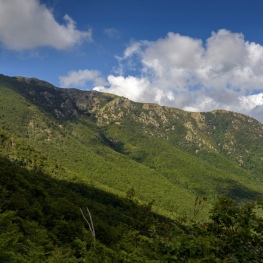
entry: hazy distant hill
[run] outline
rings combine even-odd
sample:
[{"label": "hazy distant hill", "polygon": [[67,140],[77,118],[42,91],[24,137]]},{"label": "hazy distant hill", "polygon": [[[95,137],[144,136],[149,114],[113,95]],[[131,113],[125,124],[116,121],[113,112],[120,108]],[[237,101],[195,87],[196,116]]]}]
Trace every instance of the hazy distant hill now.
[{"label": "hazy distant hill", "polygon": [[9,77],[0,75],[0,155],[23,167],[35,171],[42,171],[56,179],[83,183],[122,196],[133,187],[137,197],[145,201],[155,200],[154,205],[155,211],[170,216],[177,211],[191,213],[196,196],[208,196],[208,204],[204,210],[204,216],[218,195],[228,195],[241,202],[255,199],[263,194],[263,125],[257,121],[244,115],[226,111],[217,111],[202,113],[193,113],[153,104],[136,103],[122,97],[93,91],[83,91],[75,89],[61,89],[43,81],[21,77]]}]

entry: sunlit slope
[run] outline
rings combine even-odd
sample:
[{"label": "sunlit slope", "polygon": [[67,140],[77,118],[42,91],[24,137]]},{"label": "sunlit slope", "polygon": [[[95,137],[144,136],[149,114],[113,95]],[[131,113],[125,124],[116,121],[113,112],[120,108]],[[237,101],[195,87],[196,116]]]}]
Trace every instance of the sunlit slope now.
[{"label": "sunlit slope", "polygon": [[[211,129],[216,130],[219,126],[223,135],[226,130],[219,125],[225,118],[221,119],[216,116],[217,126],[213,123],[208,125],[210,116],[202,115],[202,121],[197,121],[196,115],[175,109],[160,107],[156,105],[134,103],[120,97],[99,93],[58,89],[47,83],[36,80],[20,79],[4,77],[0,89],[0,136],[1,154],[24,167],[34,170],[41,170],[59,179],[77,182],[83,182],[123,196],[129,189],[134,188],[137,196],[144,201],[155,200],[155,210],[167,214],[178,211],[192,213],[195,196],[207,196],[210,204],[214,202],[215,196],[224,194],[228,195],[241,202],[255,199],[258,196],[262,196],[263,190],[260,174],[260,167],[253,170],[243,169],[235,159],[233,153],[229,159],[226,152],[220,151],[220,136],[211,135]],[[242,152],[242,143],[235,139],[236,147]],[[228,123],[238,120],[234,115],[230,118],[228,114]],[[259,133],[253,135],[254,130],[250,128],[251,137],[261,137]],[[227,134],[233,134],[229,124]],[[258,140],[253,139],[252,146]],[[208,203],[205,213],[210,208]],[[259,131],[261,126],[256,126]],[[261,159],[256,159],[256,164]],[[252,158],[258,158],[257,154]],[[258,148],[262,147],[257,143]]]},{"label": "sunlit slope", "polygon": [[45,172],[48,172],[59,178],[77,181],[82,181],[95,186],[101,187],[118,194],[124,193],[134,186],[136,193],[142,199],[148,201],[156,199],[156,206],[165,208],[165,204],[173,203],[174,193],[178,193],[177,202],[181,199],[185,199],[185,205],[189,201],[188,207],[192,206],[193,196],[185,190],[171,183],[161,174],[113,150],[101,135],[97,128],[88,119],[80,120],[76,123],[65,122],[64,124],[58,124],[55,119],[50,118],[43,112],[15,92],[5,87],[1,87],[1,104],[4,109],[5,114],[2,114],[1,121],[1,154],[7,156],[13,161],[33,170],[41,169]]}]

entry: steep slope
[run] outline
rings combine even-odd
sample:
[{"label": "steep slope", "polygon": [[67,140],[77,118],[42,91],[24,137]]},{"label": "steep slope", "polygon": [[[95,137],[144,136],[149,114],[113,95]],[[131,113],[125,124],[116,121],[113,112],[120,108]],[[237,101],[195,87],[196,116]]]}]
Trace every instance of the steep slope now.
[{"label": "steep slope", "polygon": [[[211,210],[210,220],[203,222],[197,222],[194,217],[189,218],[182,215],[173,220],[158,215],[151,211],[151,204],[139,204],[134,195],[134,191],[129,191],[127,197],[121,198],[84,184],[55,179],[41,172],[32,172],[18,166],[4,158],[0,157],[0,262],[49,262],[92,262],[96,263],[113,262],[175,262],[205,262],[225,262],[231,260],[237,262],[261,262],[263,252],[262,217],[255,215],[255,209],[262,209],[262,202],[252,203],[238,206],[230,199],[226,197],[219,198]],[[202,205],[203,198],[197,198],[195,215]]]},{"label": "steep slope", "polygon": [[208,205],[204,210],[205,214],[217,195],[226,194],[242,202],[255,199],[263,194],[262,175],[262,144],[263,126],[251,118],[235,113],[220,111],[209,113],[192,113],[151,104],[141,104],[132,102],[124,98],[112,95],[73,89],[60,89],[38,79],[14,78],[1,76],[0,97],[0,153],[21,166],[47,173],[58,179],[84,183],[121,195],[133,187],[138,197],[145,201],[155,200],[155,211],[171,215],[168,211],[182,211],[192,213],[195,196],[208,196]]},{"label": "steep slope", "polygon": [[[132,102],[124,98],[116,97],[105,106],[96,107],[92,112],[98,120],[98,124],[104,126],[115,125],[128,124],[132,121],[140,125],[141,132],[151,137],[163,139],[176,146],[195,154],[197,157],[200,152],[212,152],[220,154],[235,162],[238,165],[248,170],[253,171],[254,174],[261,175],[263,170],[262,162],[262,147],[263,125],[257,121],[247,116],[233,112],[223,111],[216,111],[204,113],[192,113],[172,108],[164,107],[152,104],[140,104]],[[125,122],[127,117],[128,123]]]}]

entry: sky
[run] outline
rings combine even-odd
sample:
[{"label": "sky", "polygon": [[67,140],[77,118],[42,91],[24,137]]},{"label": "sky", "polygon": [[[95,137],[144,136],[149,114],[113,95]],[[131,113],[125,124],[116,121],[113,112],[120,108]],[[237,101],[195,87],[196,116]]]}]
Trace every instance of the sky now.
[{"label": "sky", "polygon": [[94,90],[111,93],[126,97],[137,102],[149,102],[190,111],[207,111],[222,109],[243,113],[255,118],[263,123],[263,0],[257,0],[137,0],[0,0],[0,75],[32,77],[47,81],[60,88],[76,88],[84,90]]}]

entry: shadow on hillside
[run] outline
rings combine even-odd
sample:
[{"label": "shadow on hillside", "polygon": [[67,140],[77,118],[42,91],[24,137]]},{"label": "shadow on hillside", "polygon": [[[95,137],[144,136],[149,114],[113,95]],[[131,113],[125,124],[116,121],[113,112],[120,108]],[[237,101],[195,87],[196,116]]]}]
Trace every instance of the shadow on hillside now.
[{"label": "shadow on hillside", "polygon": [[[35,105],[43,111],[57,120],[62,121],[74,121],[78,119],[84,112],[80,110],[77,106],[75,101],[68,95],[65,89],[58,88],[47,82],[43,81],[33,78],[15,77],[11,77],[0,75],[0,80],[6,84],[9,87],[26,98],[30,102]],[[90,117],[90,113],[89,115],[86,111],[85,115]]]},{"label": "shadow on hillside", "polygon": [[233,199],[239,203],[243,203],[251,201],[255,201],[258,198],[262,198],[262,193],[255,191],[252,190],[233,180],[229,179],[224,179],[224,181],[218,179],[216,180],[217,184],[215,188],[218,194],[219,195],[223,196],[221,195],[227,196]]},{"label": "shadow on hillside", "polygon": [[[84,209],[89,208],[96,223],[96,227],[100,229],[100,234],[108,236],[113,234],[105,233],[112,227],[118,227],[120,224],[129,226],[133,215],[131,209],[131,202],[127,202],[127,198],[122,198],[116,195],[104,191],[93,186],[84,184],[80,182],[72,182],[64,180],[59,180],[41,172],[32,172],[13,163],[4,157],[0,157],[0,182],[1,190],[4,194],[0,197],[0,210],[12,210],[17,211],[17,214],[23,218],[32,215],[36,221],[42,221],[41,217],[50,217],[54,221],[60,218],[81,221],[85,224],[80,212],[80,208]],[[171,220],[151,212],[151,216],[157,219],[161,219],[167,221]],[[133,210],[137,205],[135,202],[132,206]]]}]

